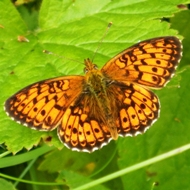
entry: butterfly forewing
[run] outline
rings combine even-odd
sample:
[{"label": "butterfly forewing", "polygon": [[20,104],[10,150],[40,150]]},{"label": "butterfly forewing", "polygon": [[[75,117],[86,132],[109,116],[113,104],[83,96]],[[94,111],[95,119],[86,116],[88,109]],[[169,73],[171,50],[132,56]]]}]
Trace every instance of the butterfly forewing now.
[{"label": "butterfly forewing", "polygon": [[102,69],[102,72],[108,77],[116,79],[114,80],[133,82],[152,88],[160,88],[164,86],[169,80],[172,76],[181,58],[182,50],[182,46],[180,41],[178,38],[171,36],[161,37],[143,41],[136,44],[120,53],[109,61]]},{"label": "butterfly forewing", "polygon": [[22,124],[38,130],[52,130],[60,123],[64,113],[66,109],[69,105],[78,95],[82,90],[83,83],[85,78],[81,76],[73,76],[71,77],[62,77],[51,79],[46,80],[35,83],[21,90],[7,100],[5,104],[5,109],[9,116],[18,122]]}]

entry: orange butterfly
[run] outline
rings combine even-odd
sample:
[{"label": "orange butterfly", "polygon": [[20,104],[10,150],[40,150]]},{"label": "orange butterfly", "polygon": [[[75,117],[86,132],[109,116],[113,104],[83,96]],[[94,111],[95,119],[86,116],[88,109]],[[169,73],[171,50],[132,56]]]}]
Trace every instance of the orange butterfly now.
[{"label": "orange butterfly", "polygon": [[85,76],[65,76],[41,81],[24,88],[8,99],[5,104],[5,109],[9,116],[18,122],[31,128],[43,131],[50,131],[57,128],[60,140],[70,149],[80,151],[92,152],[104,146],[113,139],[116,140],[119,136],[133,136],[144,132],[156,121],[159,116],[159,99],[149,88],[159,89],[163,87],[171,78],[181,57],[182,51],[182,45],[178,38],[171,36],[167,36],[146,40],[138,43],[120,53],[105,64],[101,70],[98,70],[96,66],[89,59],[85,60]]}]

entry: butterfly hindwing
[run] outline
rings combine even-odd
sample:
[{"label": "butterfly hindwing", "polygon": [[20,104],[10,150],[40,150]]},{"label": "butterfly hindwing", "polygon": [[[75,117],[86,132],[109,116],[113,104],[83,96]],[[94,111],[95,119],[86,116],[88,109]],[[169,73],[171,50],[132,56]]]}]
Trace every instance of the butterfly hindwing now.
[{"label": "butterfly hindwing", "polygon": [[62,121],[58,128],[58,135],[61,141],[68,147],[74,150],[91,152],[100,148],[105,145],[111,140],[111,136],[109,132],[108,128],[105,123],[105,117],[101,110],[98,106],[97,99],[92,95],[94,94],[85,94],[83,93],[68,107],[63,116]]},{"label": "butterfly hindwing", "polygon": [[[68,147],[75,150],[91,152],[95,150],[100,148],[108,143],[112,139],[110,135],[106,120],[107,120],[106,115],[100,107],[98,107],[98,99],[92,94],[82,94],[68,107],[63,116],[62,122],[58,128],[58,134],[61,141]],[[134,84],[121,83],[113,82],[106,87],[108,97],[111,103],[111,114],[113,118],[114,124],[117,128],[117,133],[122,136],[131,136],[136,135],[143,132],[156,121],[159,116],[159,101],[156,95],[150,91],[139,86]]]},{"label": "butterfly hindwing", "polygon": [[160,105],[158,97],[152,92],[138,85],[130,83],[125,83],[113,82],[107,89],[108,98],[112,100],[111,102],[112,114],[115,118],[118,134],[122,136],[132,136],[145,132],[147,128],[153,124],[157,119],[159,116],[159,111]]}]

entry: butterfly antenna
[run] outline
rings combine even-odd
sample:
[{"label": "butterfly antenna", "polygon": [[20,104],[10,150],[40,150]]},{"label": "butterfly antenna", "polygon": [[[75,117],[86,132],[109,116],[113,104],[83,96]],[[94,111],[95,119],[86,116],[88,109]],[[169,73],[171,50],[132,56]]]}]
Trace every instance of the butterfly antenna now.
[{"label": "butterfly antenna", "polygon": [[108,31],[112,25],[112,23],[111,21],[108,25],[104,34],[100,40],[98,44],[98,46],[96,50],[93,55],[92,59],[92,63],[93,61],[95,56],[98,50],[99,50],[102,43],[104,39],[108,32]]},{"label": "butterfly antenna", "polygon": [[77,62],[81,64],[82,64],[84,63],[77,60],[69,58],[64,56],[60,56],[60,55],[54,53],[47,50],[43,50],[43,53],[50,54],[55,56],[61,58],[71,61]]}]

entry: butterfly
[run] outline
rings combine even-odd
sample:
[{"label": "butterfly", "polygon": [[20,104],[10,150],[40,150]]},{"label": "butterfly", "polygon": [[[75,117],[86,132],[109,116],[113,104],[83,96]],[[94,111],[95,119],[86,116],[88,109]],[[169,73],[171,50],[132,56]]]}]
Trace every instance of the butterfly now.
[{"label": "butterfly", "polygon": [[149,89],[160,89],[168,82],[173,75],[181,58],[182,52],[182,46],[181,42],[177,37],[171,36],[165,36],[142,41],[126,49],[111,59],[99,70],[95,64],[88,59],[84,60],[85,66],[85,76],[65,76],[39,81],[24,88],[9,98],[5,103],[5,109],[7,113],[11,118],[19,123],[34,129],[42,131],[50,131],[56,128],[60,141],[67,147],[73,150],[88,152],[92,152],[100,148],[109,143],[112,139],[117,140],[119,136],[134,136],[144,132],[156,121],[159,116],[160,107],[159,98]]}]

